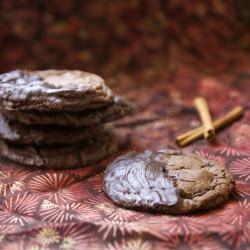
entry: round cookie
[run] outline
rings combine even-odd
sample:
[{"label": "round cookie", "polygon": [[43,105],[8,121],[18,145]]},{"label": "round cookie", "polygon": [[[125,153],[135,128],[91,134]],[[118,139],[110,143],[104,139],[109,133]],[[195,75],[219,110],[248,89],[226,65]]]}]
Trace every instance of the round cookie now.
[{"label": "round cookie", "polygon": [[52,70],[38,71],[16,70],[0,75],[0,103],[3,109],[10,110],[24,110],[55,111],[79,111],[104,106],[112,102],[113,98],[112,92],[105,84],[104,80],[97,75],[86,72],[75,70]]},{"label": "round cookie", "polygon": [[232,177],[228,170],[223,166],[213,161],[206,160],[192,154],[184,153],[180,151],[164,149],[156,152],[147,151],[143,153],[130,153],[124,156],[119,157],[107,167],[104,178],[103,187],[104,191],[115,203],[128,208],[154,211],[172,214],[180,214],[209,209],[218,206],[227,200],[234,186],[234,182]]},{"label": "round cookie", "polygon": [[87,141],[83,141],[76,144],[64,145],[43,146],[21,145],[14,144],[10,143],[0,140],[0,151],[2,156],[17,163],[35,167],[56,169],[60,169],[80,167],[87,165],[96,163],[116,151],[117,147],[115,139],[111,133],[105,132],[97,138]]},{"label": "round cookie", "polygon": [[131,104],[124,99],[118,96],[115,96],[113,102],[107,106],[96,109],[91,110],[87,110],[79,112],[49,112],[19,111],[13,110],[11,111],[2,109],[1,111],[8,119],[21,122],[25,124],[33,125],[37,124],[38,125],[54,125],[73,126],[77,127],[82,126],[90,126],[102,123],[109,122],[119,119],[128,114],[132,112],[133,108]]},{"label": "round cookie", "polygon": [[20,144],[33,144],[37,145],[58,144],[69,144],[77,142],[95,137],[98,133],[100,134],[104,127],[99,125],[100,126],[82,127],[76,128],[61,126],[47,126],[31,125],[27,125],[14,121],[10,121],[0,113],[0,138],[13,143]]}]

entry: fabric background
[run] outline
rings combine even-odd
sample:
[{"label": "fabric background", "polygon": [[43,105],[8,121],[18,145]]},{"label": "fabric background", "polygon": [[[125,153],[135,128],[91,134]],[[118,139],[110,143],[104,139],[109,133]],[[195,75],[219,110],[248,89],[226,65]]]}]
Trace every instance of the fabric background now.
[{"label": "fabric background", "polygon": [[105,76],[114,74],[121,71],[136,71],[148,67],[157,69],[160,65],[166,67],[174,60],[177,55],[188,53],[198,60],[200,66],[204,64],[213,69],[216,62],[223,60],[232,63],[235,58],[239,58],[238,51],[249,51],[250,1],[234,0],[192,0],[188,1],[174,0],[130,0],[126,1],[106,0],[55,0],[51,1],[45,0],[0,0],[0,58],[1,62],[0,70],[5,71],[15,68],[45,69],[50,68],[66,68],[71,69],[78,68],[100,73]]}]

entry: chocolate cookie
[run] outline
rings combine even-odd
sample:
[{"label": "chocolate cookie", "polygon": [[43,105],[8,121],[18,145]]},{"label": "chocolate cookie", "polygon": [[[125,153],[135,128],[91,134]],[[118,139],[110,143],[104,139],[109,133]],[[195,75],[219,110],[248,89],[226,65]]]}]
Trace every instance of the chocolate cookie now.
[{"label": "chocolate cookie", "polygon": [[27,125],[14,121],[10,121],[0,113],[0,138],[13,143],[22,144],[33,144],[37,145],[56,144],[69,144],[92,138],[97,136],[103,130],[103,126],[99,125],[100,126],[82,127],[76,128],[60,126],[51,126]]},{"label": "chocolate cookie", "polygon": [[0,103],[4,110],[27,110],[52,111],[79,111],[104,106],[112,102],[113,99],[112,92],[105,84],[102,78],[94,74],[76,70],[52,70],[38,71],[16,70],[0,75]]},{"label": "chocolate cookie", "polygon": [[49,168],[58,169],[80,167],[87,165],[96,163],[102,159],[115,152],[117,148],[114,137],[110,133],[106,132],[101,135],[97,138],[87,141],[83,141],[76,144],[64,145],[42,146],[20,145],[10,143],[0,140],[0,149],[1,155],[15,162],[26,165],[30,166],[34,166],[44,168]]},{"label": "chocolate cookie", "polygon": [[111,104],[107,106],[96,109],[91,110],[87,110],[79,112],[45,112],[23,111],[7,111],[3,109],[0,111],[7,117],[11,120],[15,120],[21,122],[25,124],[31,124],[48,125],[52,124],[54,125],[73,126],[77,127],[82,126],[90,126],[102,123],[114,121],[115,120],[121,118],[131,112],[133,109],[130,103],[120,97],[116,96]]},{"label": "chocolate cookie", "polygon": [[213,161],[202,159],[195,155],[183,153],[179,151],[165,149],[157,152],[152,152],[148,151],[139,154],[131,153],[118,158],[106,169],[103,186],[105,193],[116,203],[125,207],[174,214],[178,214],[209,209],[217,206],[227,200],[234,186],[234,182],[232,177],[228,170],[223,166]]}]

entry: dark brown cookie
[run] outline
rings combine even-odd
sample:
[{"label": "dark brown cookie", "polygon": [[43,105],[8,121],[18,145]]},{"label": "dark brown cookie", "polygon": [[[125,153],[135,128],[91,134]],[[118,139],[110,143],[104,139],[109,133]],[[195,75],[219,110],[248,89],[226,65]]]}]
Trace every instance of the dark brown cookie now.
[{"label": "dark brown cookie", "polygon": [[75,70],[52,70],[38,71],[16,70],[0,75],[0,103],[3,109],[10,110],[23,110],[56,111],[79,111],[104,106],[113,101],[112,91],[106,86],[104,80],[97,75],[86,72]]},{"label": "dark brown cookie", "polygon": [[83,167],[83,166],[96,163],[111,154],[115,152],[117,148],[114,136],[110,132],[106,132],[101,135],[97,138],[87,141],[83,141],[76,144],[66,145],[40,146],[22,145],[18,145],[10,143],[0,140],[0,149],[1,155],[11,160],[20,164],[45,168],[62,169],[66,168]]},{"label": "dark brown cookie", "polygon": [[107,106],[96,109],[91,110],[87,110],[80,112],[46,112],[24,111],[9,111],[2,109],[1,112],[7,117],[11,120],[15,120],[25,124],[36,125],[34,124],[41,125],[48,125],[52,124],[54,125],[73,126],[77,127],[82,126],[90,126],[102,123],[109,122],[113,121],[122,117],[130,113],[133,109],[132,105],[122,98],[117,96],[116,96],[111,104]]},{"label": "dark brown cookie", "polygon": [[103,126],[79,127],[79,128],[59,126],[46,125],[42,126],[36,125],[27,125],[14,121],[10,121],[0,113],[0,138],[13,143],[22,144],[33,144],[37,145],[56,144],[69,144],[74,143],[92,138],[96,136],[103,131]]},{"label": "dark brown cookie", "polygon": [[227,200],[234,186],[234,182],[232,177],[228,170],[223,166],[213,161],[202,159],[195,155],[183,153],[179,151],[164,149],[157,152],[151,152],[147,151],[139,154],[131,153],[116,159],[106,170],[104,179],[103,188],[107,195],[116,203],[125,207],[174,214],[178,214],[209,209],[217,206]]}]

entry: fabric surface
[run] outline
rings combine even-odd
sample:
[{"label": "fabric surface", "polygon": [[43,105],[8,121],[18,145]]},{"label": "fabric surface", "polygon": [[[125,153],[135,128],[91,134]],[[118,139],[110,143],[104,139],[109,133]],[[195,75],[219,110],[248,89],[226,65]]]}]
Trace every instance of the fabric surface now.
[{"label": "fabric surface", "polygon": [[175,136],[199,124],[199,118],[192,104],[193,97],[199,94],[207,98],[214,117],[218,117],[238,104],[243,105],[246,109],[244,117],[229,127],[219,132],[215,141],[209,144],[202,139],[183,149],[205,157],[225,164],[236,179],[236,188],[229,201],[219,208],[204,212],[180,216],[174,216],[141,212],[124,209],[113,204],[104,194],[102,190],[103,170],[112,158],[107,159],[96,166],[89,166],[77,169],[57,171],[32,169],[1,160],[0,169],[0,249],[106,249],[111,250],[122,249],[141,250],[164,249],[211,249],[215,250],[224,249],[249,249],[250,239],[250,114],[248,98],[244,93],[249,94],[249,85],[243,90],[230,87],[230,83],[240,81],[240,76],[246,69],[241,67],[213,77],[205,75],[185,64],[181,64],[171,74],[165,70],[132,75],[120,75],[113,79],[108,79],[108,83],[116,91],[129,98],[137,105],[137,111],[134,115],[116,123],[116,132],[120,139],[121,149],[118,155],[130,150],[156,149],[167,146],[176,149]]}]

